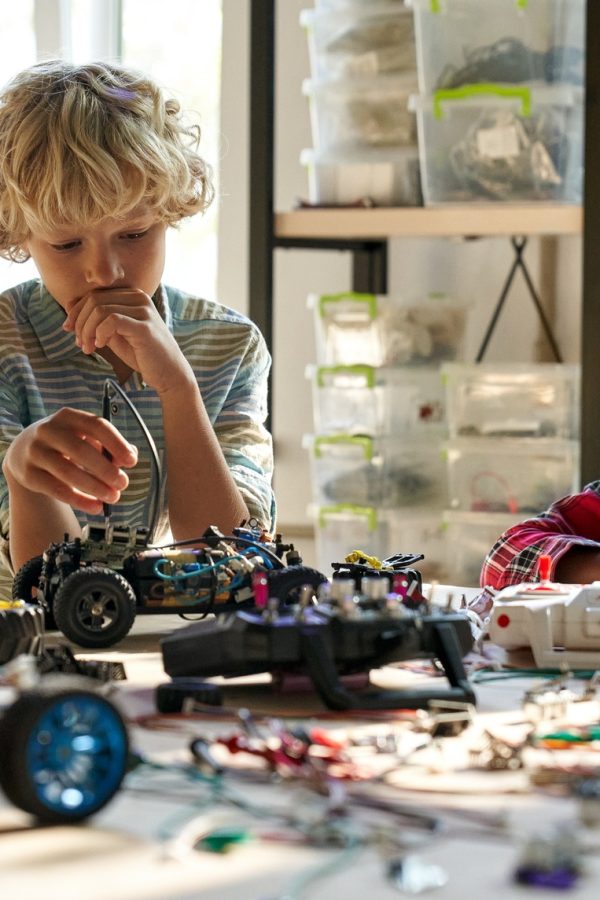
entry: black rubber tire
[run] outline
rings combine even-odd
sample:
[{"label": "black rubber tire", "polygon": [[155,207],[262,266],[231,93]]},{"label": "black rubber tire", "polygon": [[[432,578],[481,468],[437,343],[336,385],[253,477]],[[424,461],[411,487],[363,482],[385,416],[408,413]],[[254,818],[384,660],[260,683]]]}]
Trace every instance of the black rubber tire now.
[{"label": "black rubber tire", "polygon": [[194,678],[175,678],[170,682],[160,683],[155,690],[155,701],[157,710],[162,713],[180,713],[183,709],[184,701],[189,698],[206,705],[219,706],[223,704],[222,692],[219,685]]},{"label": "black rubber tire", "polygon": [[[48,825],[81,821],[105,806],[119,788],[128,766],[129,746],[126,727],[119,711],[112,703],[95,691],[90,680],[76,676],[58,675],[46,675],[34,689],[22,693],[5,711],[0,720],[0,786],[8,799],[16,806]],[[49,771],[54,775],[47,728],[43,728],[44,742],[35,743],[36,732],[43,717],[64,701],[76,703],[82,699],[91,701],[96,716],[92,718],[92,728],[102,714],[110,726],[106,741],[94,740],[92,766],[77,765],[77,758],[90,750],[61,744],[54,756],[60,770],[56,776],[57,782],[63,773],[83,791],[85,786],[80,779],[91,777],[93,785],[85,785],[87,796],[84,808],[75,808],[59,803],[46,803],[43,793],[45,782],[35,778],[30,759],[36,748],[47,755]],[[67,748],[73,756],[75,764],[69,767],[64,755]]]},{"label": "black rubber tire", "polygon": [[267,576],[268,580],[269,597],[277,598],[282,605],[291,605],[298,600],[300,588],[304,585],[311,585],[315,590],[322,584],[327,582],[327,577],[317,570],[306,566],[291,566],[278,570],[270,571]]},{"label": "black rubber tire", "polygon": [[88,567],[71,573],[62,584],[56,593],[53,606],[57,625],[66,637],[78,645],[89,648],[101,648],[115,645],[128,634],[135,619],[136,611],[136,599],[133,589],[123,576],[108,567]]},{"label": "black rubber tire", "polygon": [[15,600],[22,600],[28,603],[36,603],[36,592],[41,574],[43,565],[43,557],[40,555],[30,559],[21,566],[15,575],[12,587],[12,598]]},{"label": "black rubber tire", "polygon": [[44,628],[44,614],[41,607],[33,605],[0,609],[0,665],[5,663],[22,654],[38,655],[41,650]]},{"label": "black rubber tire", "polygon": [[[28,560],[17,572],[14,578],[12,588],[12,598],[25,601],[27,603],[37,603],[36,589],[38,586],[42,570],[43,562],[43,557],[40,555]],[[45,626],[46,630],[55,630],[57,628],[52,610],[45,611]]]}]

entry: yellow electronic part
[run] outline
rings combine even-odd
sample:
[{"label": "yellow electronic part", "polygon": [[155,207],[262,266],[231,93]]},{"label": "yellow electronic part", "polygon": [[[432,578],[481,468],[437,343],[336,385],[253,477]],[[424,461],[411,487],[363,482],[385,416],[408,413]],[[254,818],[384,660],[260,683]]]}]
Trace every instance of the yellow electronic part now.
[{"label": "yellow electronic part", "polygon": [[353,551],[345,557],[345,563],[351,563],[366,564],[375,569],[382,569],[382,562],[377,558],[366,554],[361,551],[356,550]]}]

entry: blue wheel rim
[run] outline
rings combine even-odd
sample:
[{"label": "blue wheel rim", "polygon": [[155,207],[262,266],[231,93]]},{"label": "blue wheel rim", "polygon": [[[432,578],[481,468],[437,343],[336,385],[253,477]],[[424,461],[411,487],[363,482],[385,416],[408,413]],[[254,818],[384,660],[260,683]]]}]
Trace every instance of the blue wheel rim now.
[{"label": "blue wheel rim", "polygon": [[82,693],[58,698],[41,716],[33,728],[26,745],[26,763],[32,786],[38,799],[46,808],[66,816],[83,817],[98,809],[110,798],[117,788],[125,770],[128,749],[126,733],[121,719],[117,712],[99,697]]}]

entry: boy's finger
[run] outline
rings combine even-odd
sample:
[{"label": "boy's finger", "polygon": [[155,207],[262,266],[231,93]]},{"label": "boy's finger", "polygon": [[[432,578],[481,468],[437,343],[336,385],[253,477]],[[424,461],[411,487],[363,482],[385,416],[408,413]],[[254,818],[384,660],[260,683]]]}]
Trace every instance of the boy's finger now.
[{"label": "boy's finger", "polygon": [[86,441],[67,441],[60,447],[38,446],[32,456],[32,474],[30,480],[36,478],[38,473],[47,472],[62,481],[108,502],[114,502],[113,493],[123,491],[129,483],[128,475]]},{"label": "boy's finger", "polygon": [[[41,422],[38,427],[39,438],[47,447],[52,448],[77,461],[82,458],[89,460],[89,452],[95,450],[94,446],[104,449],[110,454],[116,467],[133,467],[137,462],[137,448],[129,443],[112,423],[101,417],[82,411],[65,408],[54,416]],[[102,455],[96,452],[96,456]]]},{"label": "boy's finger", "polygon": [[70,505],[94,514],[101,511],[102,503],[116,504],[120,498],[121,492],[104,486],[83,470],[79,469],[63,458],[54,460],[52,465],[49,461],[49,468],[36,470],[30,480],[31,487],[38,492],[54,497],[59,500]]},{"label": "boy's finger", "polygon": [[76,330],[78,325],[82,327],[85,321],[93,314],[94,310],[101,309],[107,306],[122,306],[129,311],[149,305],[153,305],[150,297],[141,290],[133,288],[121,288],[92,291],[75,301],[68,311],[62,329],[69,331]]}]

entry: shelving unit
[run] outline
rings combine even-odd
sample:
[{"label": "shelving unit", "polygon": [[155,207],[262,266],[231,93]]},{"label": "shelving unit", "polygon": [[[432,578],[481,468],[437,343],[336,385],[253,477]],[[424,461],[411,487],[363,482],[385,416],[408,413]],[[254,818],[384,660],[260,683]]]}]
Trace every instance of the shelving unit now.
[{"label": "shelving unit", "polygon": [[325,240],[343,238],[367,241],[403,237],[506,236],[515,235],[515,221],[519,223],[518,234],[522,236],[580,234],[582,230],[583,213],[581,207],[558,205],[522,205],[517,206],[493,204],[477,205],[462,206],[395,208],[380,208],[360,210],[328,209],[309,209],[277,213],[274,217],[274,238],[277,246],[286,246],[286,241],[311,239]]},{"label": "shelving unit", "polygon": [[250,212],[249,314],[261,329],[272,351],[273,337],[273,254],[277,248],[303,248],[349,251],[353,258],[352,290],[386,293],[388,239],[400,237],[480,237],[505,236],[511,238],[517,255],[516,237],[583,234],[583,259],[581,457],[581,483],[600,477],[600,354],[597,347],[600,336],[600,62],[593,37],[600,33],[600,3],[587,2],[587,25],[585,144],[586,175],[583,207],[542,204],[514,205],[493,204],[395,209],[311,209],[275,213],[273,208],[275,41],[275,0],[251,0],[250,97],[250,161],[251,165]]}]

